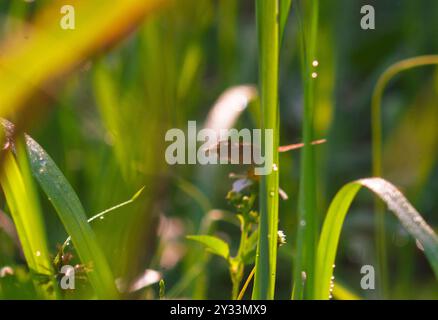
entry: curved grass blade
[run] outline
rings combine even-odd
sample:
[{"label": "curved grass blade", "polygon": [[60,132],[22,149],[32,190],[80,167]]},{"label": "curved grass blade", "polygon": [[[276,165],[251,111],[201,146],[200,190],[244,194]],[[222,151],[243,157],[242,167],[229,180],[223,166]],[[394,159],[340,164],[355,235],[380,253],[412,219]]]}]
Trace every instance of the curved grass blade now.
[{"label": "curved grass blade", "polygon": [[416,239],[420,242],[424,249],[425,254],[437,278],[438,278],[438,237],[432,229],[398,189],[384,179],[378,178],[369,178],[356,181],[345,185],[337,194],[331,203],[324,223],[318,247],[316,265],[314,299],[328,299],[330,295],[330,286],[336,254],[343,223],[351,204],[361,187],[366,187],[377,195],[386,203],[388,207],[397,217],[408,232]]},{"label": "curved grass blade", "polygon": [[[393,78],[404,71],[419,67],[431,65],[438,65],[438,55],[428,55],[424,56],[420,56],[403,60],[396,63],[387,68],[383,74],[379,78],[373,92],[371,107],[372,145],[372,172],[373,176],[383,177],[382,158],[382,146],[383,142],[382,129],[381,104],[383,95],[386,87]],[[387,291],[386,286],[387,272],[386,241],[385,237],[383,209],[380,204],[376,204],[376,214],[375,218],[376,230],[376,235],[377,253],[379,261],[379,267],[382,277],[383,294]]]},{"label": "curved grass blade", "polygon": [[34,175],[42,188],[50,200],[56,211],[68,234],[70,235],[79,257],[83,264],[91,264],[93,270],[87,274],[93,288],[98,298],[105,299],[114,299],[118,297],[118,294],[112,273],[105,256],[97,241],[96,237],[89,224],[83,208],[75,192],[61,172],[53,161],[41,146],[34,140],[26,134],[25,138],[33,175]]},{"label": "curved grass blade", "polygon": [[15,225],[27,264],[32,273],[41,275],[47,280],[43,283],[34,282],[36,290],[41,298],[52,299],[56,298],[58,292],[57,285],[53,276],[53,269],[47,243],[46,234],[43,218],[30,171],[28,161],[25,150],[22,143],[17,143],[14,148],[16,150],[18,161],[10,150],[6,151],[4,167],[0,181],[9,208]]},{"label": "curved grass blade", "polygon": [[[108,214],[127,205],[132,203],[140,196],[143,191],[145,187],[143,187],[138,191],[128,200],[124,202],[118,204],[99,213],[93,216],[87,220],[88,224],[98,219],[102,219]],[[69,237],[63,242],[62,248],[64,248],[68,245],[71,240],[71,236],[67,236]]]},{"label": "curved grass blade", "polygon": [[380,76],[374,89],[371,103],[372,121],[372,135],[373,157],[373,176],[382,176],[382,130],[381,107],[382,98],[387,85],[393,78],[404,71],[419,67],[431,65],[438,65],[438,55],[427,55],[425,56],[420,56],[403,60],[396,63],[387,68],[384,73]]}]

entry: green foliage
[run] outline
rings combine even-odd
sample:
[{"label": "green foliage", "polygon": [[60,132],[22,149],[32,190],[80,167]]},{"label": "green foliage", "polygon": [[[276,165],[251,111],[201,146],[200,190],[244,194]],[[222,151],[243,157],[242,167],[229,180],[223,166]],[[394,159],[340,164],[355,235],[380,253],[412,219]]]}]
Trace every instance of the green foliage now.
[{"label": "green foliage", "polygon": [[187,236],[187,240],[188,239],[198,242],[202,244],[206,247],[208,251],[214,254],[222,257],[227,260],[229,259],[229,246],[226,242],[219,238],[213,236],[203,235],[194,235],[192,236]]},{"label": "green foliage", "polygon": [[370,178],[356,181],[346,185],[339,191],[331,203],[324,223],[319,242],[317,254],[315,290],[313,298],[318,299],[328,299],[331,295],[330,285],[335,282],[332,279],[335,259],[343,223],[351,204],[361,187],[366,187],[380,197],[394,213],[408,232],[416,239],[420,242],[436,276],[438,279],[438,237],[430,226],[425,222],[421,216],[403,195],[400,191],[387,181],[380,178]]},{"label": "green foliage", "polygon": [[[436,226],[437,158],[437,111],[438,73],[431,68],[409,71],[417,67],[438,65],[437,28],[433,27],[438,1],[399,0],[395,12],[390,0],[381,0],[374,4],[380,17],[376,30],[363,30],[358,27],[361,2],[346,0],[258,0],[252,1],[230,0],[126,0],[122,1],[78,0],[74,3],[76,14],[76,31],[59,28],[60,10],[58,1],[3,1],[0,5],[0,83],[2,88],[0,115],[16,123],[16,129],[5,120],[6,134],[1,131],[0,182],[3,201],[0,210],[0,299],[131,298],[139,299],[208,298],[300,299],[437,298],[436,283],[430,280],[438,275],[438,237],[431,226]],[[254,168],[242,165],[224,166],[170,166],[164,161],[166,130],[184,127],[189,119],[210,127],[273,129],[275,143],[261,154],[272,157],[274,170],[267,176],[254,176]],[[362,264],[376,265],[377,290],[359,291],[357,267]],[[77,272],[79,290],[60,291],[61,266],[71,263]],[[375,216],[366,198],[356,196],[363,186],[377,194]],[[147,270],[161,270],[154,287],[140,284],[153,273]],[[301,148],[299,159],[279,152]],[[227,194],[226,174],[236,180]],[[224,264],[228,270],[231,282],[222,281]],[[344,183],[369,174],[371,164],[373,178]],[[386,218],[385,203],[398,219]],[[328,142],[319,148],[311,147],[314,140]],[[423,251],[432,270],[417,256]],[[211,263],[218,256],[227,263]],[[358,208],[350,207],[353,200],[360,202]],[[119,283],[130,289],[118,291]],[[334,262],[338,264],[334,282]],[[279,148],[280,142],[292,147]],[[227,242],[217,236],[226,234]],[[341,232],[348,241],[340,241]],[[368,107],[371,99],[371,120]]]},{"label": "green foliage", "polygon": [[256,7],[259,53],[259,77],[261,116],[262,129],[272,129],[274,136],[273,146],[269,146],[272,150],[264,150],[265,154],[272,156],[272,160],[277,169],[272,171],[269,175],[261,177],[260,190],[260,210],[259,239],[257,248],[255,276],[253,294],[253,299],[273,299],[275,288],[277,252],[278,210],[279,184],[278,156],[279,136],[279,110],[278,91],[280,36],[280,27],[278,18],[280,14],[280,0],[270,1],[256,0]]},{"label": "green foliage", "polygon": [[40,145],[29,136],[26,135],[26,144],[31,166],[32,173],[51,202],[71,239],[82,262],[85,264],[91,263],[93,269],[88,276],[97,296],[104,299],[113,299],[119,297],[115,284],[111,269],[93,231],[88,223],[86,215],[81,203],[73,189],[54,162]]},{"label": "green foliage", "polygon": [[39,274],[46,275],[49,280],[43,287],[35,278],[35,286],[41,298],[54,299],[57,295],[57,285],[53,280],[53,271],[47,243],[45,227],[43,218],[35,191],[34,186],[30,172],[26,152],[21,141],[15,145],[10,142],[10,149],[17,149],[17,159],[10,150],[6,151],[4,167],[0,182],[4,192],[7,203],[14,221],[27,264],[30,270],[35,274]]}]

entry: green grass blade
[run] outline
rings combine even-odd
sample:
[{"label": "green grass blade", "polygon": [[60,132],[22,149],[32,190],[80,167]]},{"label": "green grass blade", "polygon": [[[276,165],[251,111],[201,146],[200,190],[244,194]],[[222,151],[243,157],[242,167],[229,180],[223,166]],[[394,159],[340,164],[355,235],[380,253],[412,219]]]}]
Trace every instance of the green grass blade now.
[{"label": "green grass blade", "polygon": [[118,297],[118,294],[112,273],[105,256],[97,241],[96,237],[89,224],[82,205],[73,189],[50,157],[39,144],[30,137],[26,135],[26,143],[31,165],[32,172],[54,207],[67,232],[70,236],[82,263],[92,265],[92,270],[88,275],[90,282],[93,287],[98,298],[105,299],[113,299]]},{"label": "green grass blade", "polygon": [[[396,76],[404,71],[419,67],[431,65],[438,65],[438,55],[428,55],[424,56],[420,56],[403,60],[396,63],[387,68],[383,74],[379,78],[373,92],[371,107],[371,115],[372,119],[371,124],[372,128],[372,174],[376,177],[383,177],[382,154],[383,137],[382,130],[381,104],[383,95],[387,84]],[[379,262],[380,275],[382,273],[381,281],[383,288],[384,295],[387,290],[386,286],[388,270],[387,269],[386,245],[383,209],[379,203],[376,203],[376,214],[375,218],[377,254]]]},{"label": "green grass blade", "polygon": [[282,42],[286,25],[287,23],[288,18],[292,3],[292,0],[279,0],[280,8],[280,41]]},{"label": "green grass blade", "polygon": [[[316,247],[319,223],[317,219],[316,204],[316,170],[314,150],[310,144],[314,139],[314,101],[315,83],[316,79],[313,77],[311,69],[313,60],[315,60],[319,10],[319,0],[310,2],[310,13],[309,26],[300,23],[302,36],[301,51],[302,77],[304,85],[304,100],[303,123],[302,131],[304,146],[301,154],[300,169],[300,181],[298,205],[298,224],[296,247],[297,254],[294,263],[293,277],[294,281],[292,299],[298,299],[305,298],[312,294],[313,290],[314,276],[314,264],[316,252]],[[302,276],[304,272],[306,274],[304,283]],[[309,37],[305,34],[309,30]]]},{"label": "green grass blade", "polygon": [[[278,165],[279,108],[278,93],[279,47],[280,28],[279,23],[279,4],[278,0],[273,1],[257,0],[256,5],[257,24],[259,41],[259,81],[261,97],[262,123],[262,129],[273,129],[274,141],[271,150],[264,150],[266,154],[272,154],[274,164]],[[259,237],[256,260],[256,268],[253,293],[253,299],[274,299],[276,269],[278,214],[278,199],[279,179],[278,170],[274,170],[270,175],[262,176],[260,187],[260,210]]]},{"label": "green grass blade", "polygon": [[[58,290],[54,281],[52,265],[47,243],[45,227],[40,207],[31,176],[25,151],[21,143],[17,143],[16,146],[18,162],[10,150],[6,151],[4,162],[4,168],[0,182],[17,231],[26,261],[30,270],[36,274],[46,275],[53,279],[46,284],[35,283],[36,288],[41,298],[52,299],[56,298]],[[51,285],[53,290],[49,290],[49,285]]]},{"label": "green grass blade", "polygon": [[[143,187],[138,191],[128,200],[105,210],[95,215],[88,219],[87,218],[87,222],[91,224],[94,221],[98,219],[102,219],[109,214],[123,207],[132,203],[140,196],[143,191],[145,187]],[[65,248],[71,240],[71,239],[70,235],[64,242],[62,247]]]},{"label": "green grass blade", "polygon": [[352,202],[361,187],[366,187],[380,197],[394,213],[408,232],[416,239],[420,242],[424,249],[425,254],[437,278],[438,278],[438,237],[432,229],[398,189],[384,179],[378,178],[370,178],[356,181],[345,185],[337,194],[331,203],[324,223],[318,247],[316,265],[316,270],[314,299],[328,299],[330,294],[330,286],[337,249],[344,220]]}]

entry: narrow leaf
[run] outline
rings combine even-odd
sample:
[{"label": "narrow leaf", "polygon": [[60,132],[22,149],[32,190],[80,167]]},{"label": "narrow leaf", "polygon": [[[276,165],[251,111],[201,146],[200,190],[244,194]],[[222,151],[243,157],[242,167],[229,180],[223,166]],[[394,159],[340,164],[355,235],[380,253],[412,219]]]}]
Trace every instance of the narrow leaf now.
[{"label": "narrow leaf", "polygon": [[198,242],[202,244],[212,253],[222,257],[226,259],[227,261],[229,258],[229,247],[227,243],[221,239],[213,236],[201,235],[198,236],[196,235],[192,236],[187,236],[187,240],[188,239]]},{"label": "narrow leaf", "polygon": [[32,172],[54,207],[67,232],[70,236],[75,247],[79,257],[83,264],[92,264],[92,271],[87,274],[98,298],[107,299],[112,299],[117,298],[118,294],[112,273],[105,256],[97,241],[96,237],[89,224],[82,205],[73,189],[51,158],[39,144],[29,136],[26,135],[26,143],[31,165]]},{"label": "narrow leaf", "polygon": [[432,229],[398,189],[384,179],[378,178],[369,178],[356,181],[345,185],[337,194],[331,203],[324,223],[317,251],[316,272],[314,298],[319,299],[328,299],[330,286],[336,254],[343,223],[351,204],[361,187],[366,187],[377,195],[386,203],[388,207],[397,217],[408,232],[416,239],[420,242],[432,268],[438,279],[438,237]]},{"label": "narrow leaf", "polygon": [[21,144],[17,144],[15,148],[17,151],[18,163],[11,150],[6,151],[4,169],[0,181],[5,195],[6,201],[10,210],[28,266],[33,273],[47,276],[47,286],[36,282],[35,283],[36,288],[42,298],[52,299],[56,297],[57,289],[49,290],[48,285],[55,286],[55,282],[49,279],[53,277],[53,272],[47,242],[45,228],[43,218],[34,188],[25,152]]},{"label": "narrow leaf", "polygon": [[279,0],[280,4],[280,41],[282,41],[289,14],[291,8],[292,0]]}]

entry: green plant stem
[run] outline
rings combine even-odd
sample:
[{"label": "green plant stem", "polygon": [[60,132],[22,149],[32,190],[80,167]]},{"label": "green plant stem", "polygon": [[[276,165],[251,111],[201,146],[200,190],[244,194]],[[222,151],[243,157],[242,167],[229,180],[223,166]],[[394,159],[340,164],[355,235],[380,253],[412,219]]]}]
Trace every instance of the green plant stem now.
[{"label": "green plant stem", "polygon": [[243,258],[244,251],[248,237],[248,233],[250,232],[250,224],[246,221],[244,217],[242,217],[241,233],[241,237],[238,250],[236,257],[230,259],[230,271],[232,283],[232,299],[237,300],[238,298],[239,290],[242,279],[244,272],[244,263]]},{"label": "green plant stem", "polygon": [[[278,0],[269,1],[263,0],[256,0],[256,11],[259,46],[259,81],[261,97],[262,123],[262,129],[273,129],[273,145],[264,151],[265,156],[272,156],[273,163],[278,168],[279,120],[278,82],[279,62],[280,31],[279,22],[280,5]],[[261,177],[260,192],[260,210],[259,237],[256,258],[256,268],[253,295],[253,299],[273,299],[275,287],[277,244],[278,216],[278,199],[279,179],[278,170],[274,170],[270,174]]]},{"label": "green plant stem", "polygon": [[[304,105],[302,135],[303,135],[304,145],[301,155],[300,172],[300,182],[298,206],[298,212],[297,251],[293,272],[294,276],[294,282],[292,295],[292,299],[298,299],[309,297],[313,291],[315,257],[319,223],[318,222],[316,208],[316,180],[315,171],[316,171],[314,150],[311,144],[314,138],[314,102],[315,80],[312,74],[311,67],[312,61],[316,59],[316,42],[318,25],[319,7],[319,1],[315,0],[311,4],[310,31],[310,39],[307,41],[305,33],[306,28],[301,25],[302,37],[301,51],[302,61],[302,76],[304,84]],[[303,281],[303,272],[306,274],[305,281]]]},{"label": "green plant stem", "polygon": [[255,267],[253,267],[253,268],[248,276],[248,277],[243,286],[237,298],[237,300],[242,300],[245,293],[249,284],[254,276],[255,272]]},{"label": "green plant stem", "polygon": [[[387,85],[394,77],[402,72],[413,68],[430,65],[438,65],[438,55],[427,55],[406,59],[398,62],[390,66],[379,78],[373,92],[371,107],[372,145],[372,172],[374,177],[383,177],[382,152],[383,137],[382,130],[381,104],[384,91]],[[382,294],[385,298],[388,292],[388,273],[385,231],[384,220],[384,207],[380,201],[376,201],[375,206],[376,210],[375,215],[376,241],[376,247],[378,262],[378,270],[380,275],[379,280]]]}]

